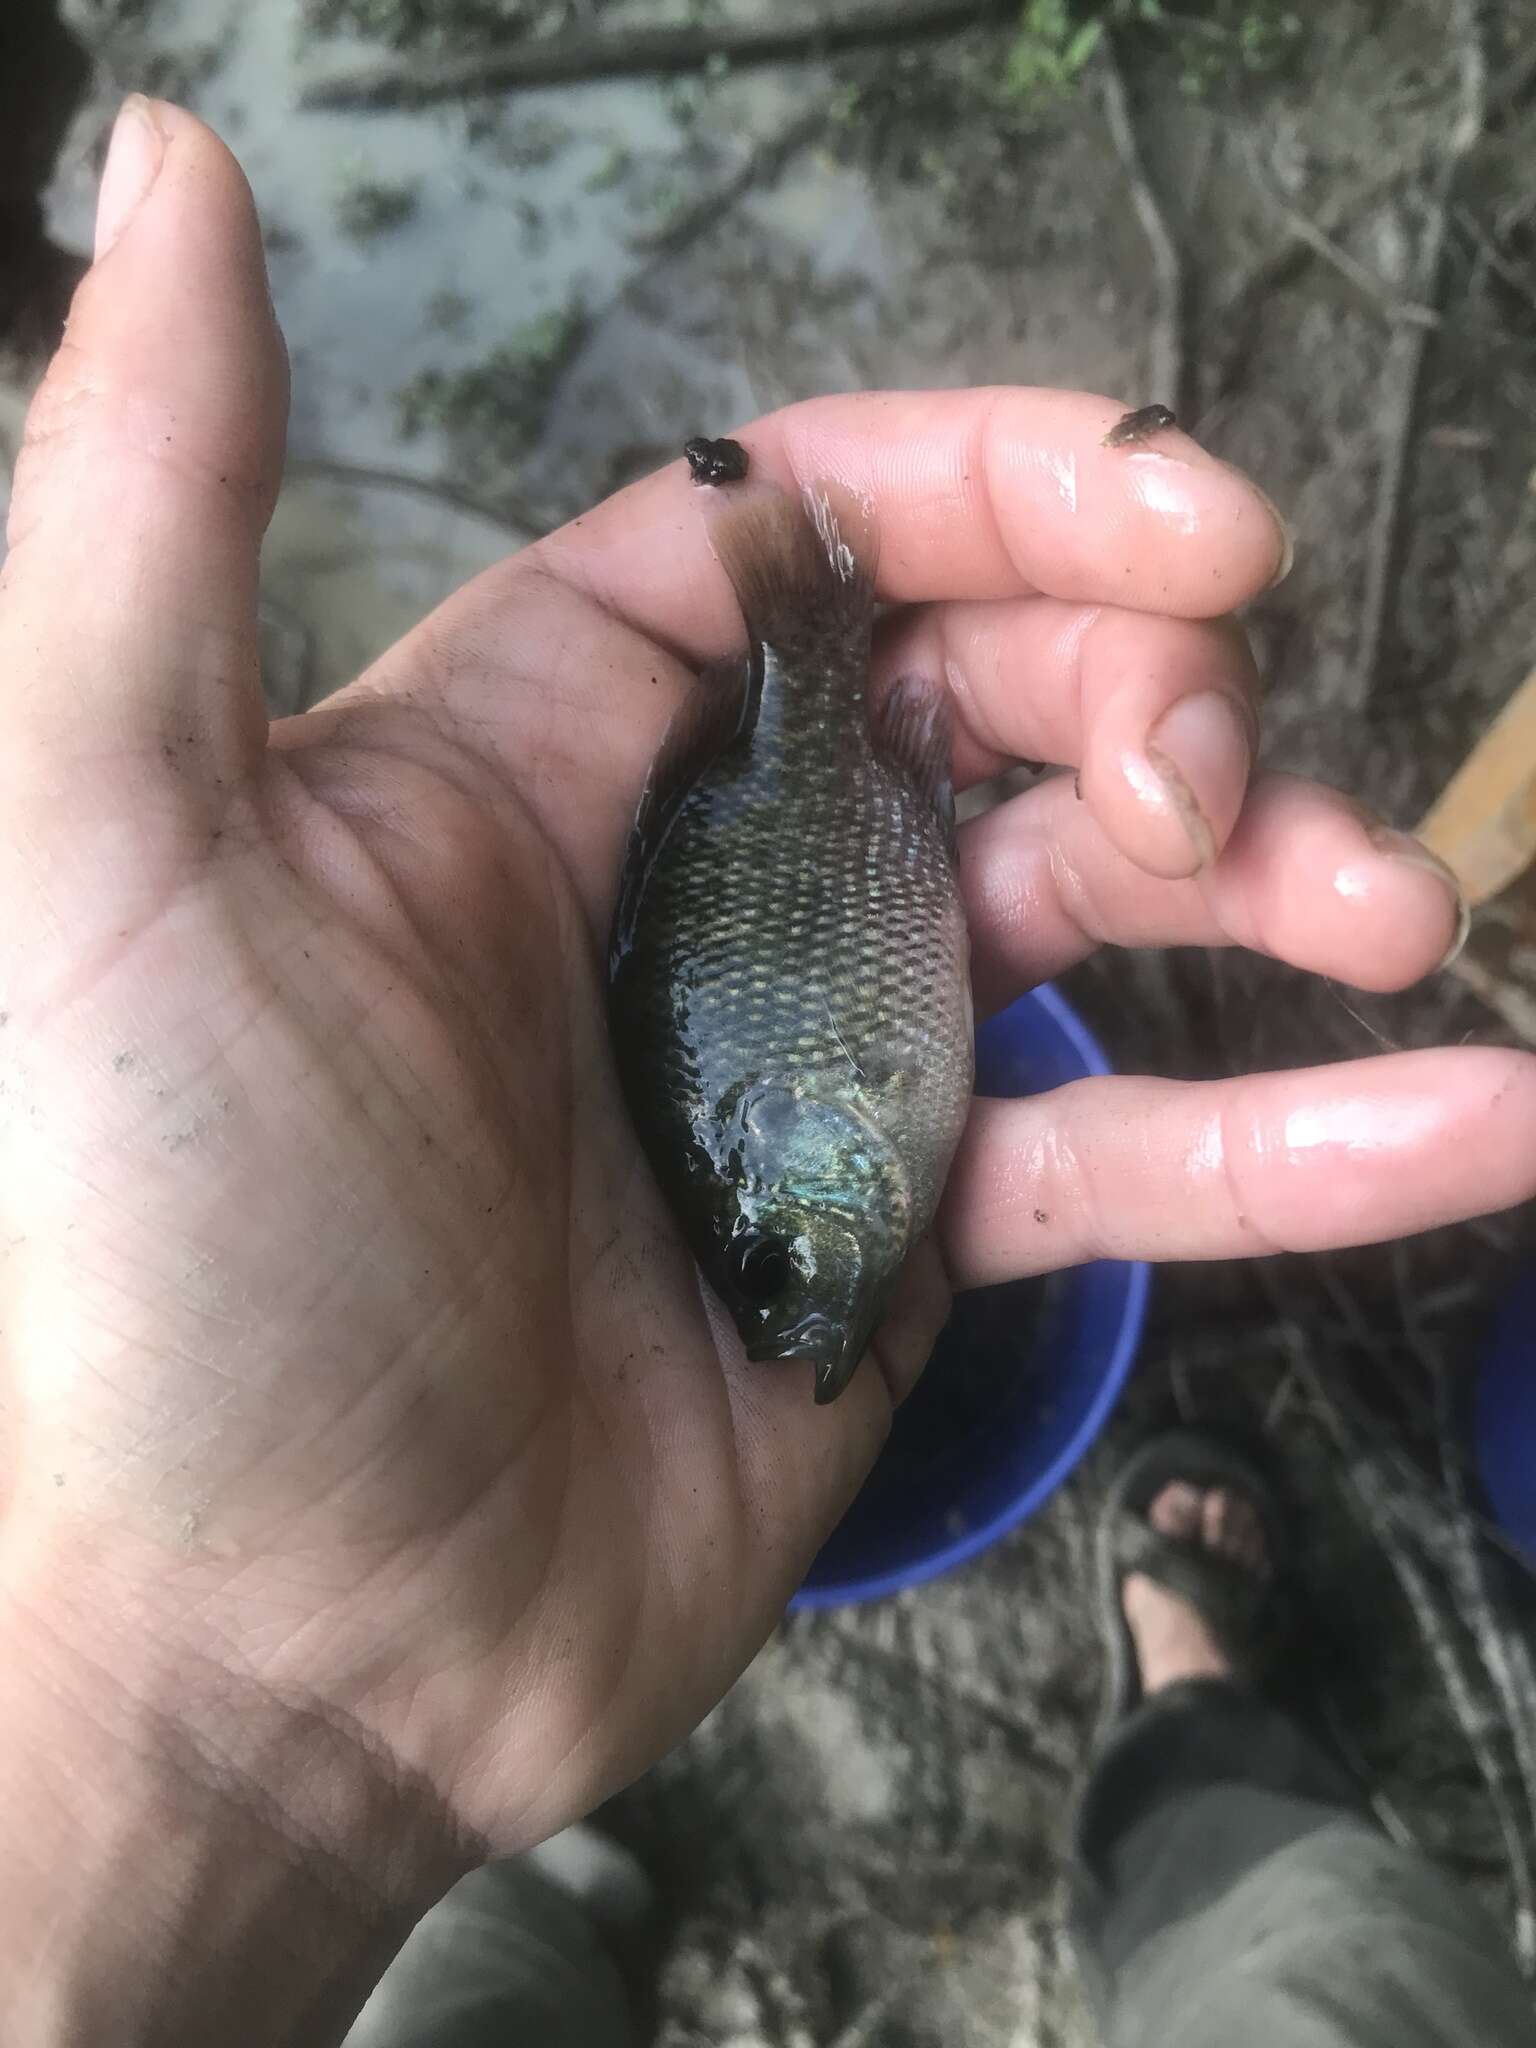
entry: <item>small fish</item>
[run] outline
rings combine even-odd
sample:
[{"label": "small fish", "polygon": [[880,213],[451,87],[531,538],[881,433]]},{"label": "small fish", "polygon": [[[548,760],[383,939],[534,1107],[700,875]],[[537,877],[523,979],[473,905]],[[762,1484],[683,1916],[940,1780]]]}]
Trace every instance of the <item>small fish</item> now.
[{"label": "small fish", "polygon": [[747,630],[746,653],[703,674],[674,718],[652,767],[630,835],[610,947],[609,1028],[624,1094],[647,1156],[708,1281],[730,1310],[752,1360],[808,1359],[819,1404],[836,1399],[867,1349],[907,1258],[931,1224],[969,1105],[973,1076],[968,936],[958,887],[948,693],[940,683],[911,675],[872,690],[873,545],[866,513],[833,484],[794,497],[762,482],[734,482],[700,491],[714,549],[734,585]]},{"label": "small fish", "polygon": [[1174,413],[1165,405],[1151,404],[1127,413],[1121,417],[1102,438],[1101,445],[1107,448],[1115,448],[1137,444],[1150,438],[1153,434],[1173,427],[1177,424]]}]

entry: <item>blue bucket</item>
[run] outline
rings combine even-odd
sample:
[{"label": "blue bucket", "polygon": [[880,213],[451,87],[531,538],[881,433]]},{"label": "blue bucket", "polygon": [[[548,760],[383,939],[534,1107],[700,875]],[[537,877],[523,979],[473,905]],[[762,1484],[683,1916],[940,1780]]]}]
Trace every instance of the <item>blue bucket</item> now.
[{"label": "blue bucket", "polygon": [[1536,1265],[1524,1270],[1500,1311],[1481,1360],[1475,1387],[1473,1429],[1477,1462],[1488,1501],[1497,1522],[1536,1570]]},{"label": "blue bucket", "polygon": [[[1103,1427],[1135,1360],[1148,1296],[1149,1270],[1143,1263],[1102,1261],[1057,1274],[961,1294],[919,1386],[898,1412],[885,1447],[863,1489],[816,1559],[791,1609],[838,1606],[885,1597],[958,1566],[991,1546],[1039,1507],[1075,1468]],[[977,1035],[977,1090],[992,1096],[1030,1096],[1110,1069],[1101,1048],[1064,999],[1049,986],[1035,989],[982,1026]]]}]

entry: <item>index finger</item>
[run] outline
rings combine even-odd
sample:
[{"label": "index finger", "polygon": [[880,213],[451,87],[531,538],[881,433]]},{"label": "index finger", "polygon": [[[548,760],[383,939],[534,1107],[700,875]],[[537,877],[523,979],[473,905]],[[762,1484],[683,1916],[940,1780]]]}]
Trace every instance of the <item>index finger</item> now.
[{"label": "index finger", "polygon": [[[1106,448],[1102,438],[1126,408],[1103,396],[1023,387],[861,394],[805,400],[738,431],[755,471],[788,485],[830,478],[873,500],[880,537],[878,595],[890,603],[1009,598],[1032,593],[1193,618],[1223,615],[1276,581],[1289,564],[1290,539],[1274,507],[1255,485],[1173,428],[1146,445]],[[711,556],[681,461],[622,491],[529,551],[651,637],[695,657],[718,653],[740,634],[734,599]]]}]

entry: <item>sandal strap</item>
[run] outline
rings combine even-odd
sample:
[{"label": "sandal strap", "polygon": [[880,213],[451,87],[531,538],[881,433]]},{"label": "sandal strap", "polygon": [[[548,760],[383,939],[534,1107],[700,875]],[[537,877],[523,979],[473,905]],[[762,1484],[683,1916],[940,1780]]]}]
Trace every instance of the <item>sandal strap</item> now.
[{"label": "sandal strap", "polygon": [[1143,1574],[1196,1609],[1237,1672],[1250,1672],[1261,1659],[1272,1609],[1271,1581],[1199,1544],[1164,1536],[1138,1517],[1128,1514],[1117,1533],[1115,1552],[1121,1581],[1132,1572]]}]

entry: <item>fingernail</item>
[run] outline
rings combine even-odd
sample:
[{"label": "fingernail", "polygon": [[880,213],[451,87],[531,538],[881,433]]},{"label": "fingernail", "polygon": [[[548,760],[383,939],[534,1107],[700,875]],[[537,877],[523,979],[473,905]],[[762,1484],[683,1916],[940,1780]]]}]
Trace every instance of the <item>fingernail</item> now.
[{"label": "fingernail", "polygon": [[1196,792],[1202,786],[1213,790],[1234,782],[1239,789],[1245,781],[1254,751],[1254,731],[1251,714],[1226,693],[1209,690],[1178,701],[1154,724],[1144,746],[1145,756],[1162,785],[1189,838],[1198,870],[1210,865],[1217,853],[1213,831]]},{"label": "fingernail", "polygon": [[1452,940],[1437,969],[1441,971],[1453,964],[1465,948],[1471,929],[1471,910],[1457,876],[1447,863],[1411,834],[1389,826],[1377,819],[1367,818],[1366,823],[1367,836],[1373,848],[1387,857],[1432,875],[1452,893],[1456,910],[1456,925]]},{"label": "fingernail", "polygon": [[1274,589],[1288,577],[1294,563],[1296,544],[1295,530],[1273,499],[1253,479],[1248,473],[1231,464],[1224,464],[1236,477],[1263,502],[1274,522],[1280,538],[1280,552],[1277,565],[1265,587],[1265,591]]},{"label": "fingernail", "polygon": [[1281,550],[1278,565],[1266,588],[1272,590],[1285,580],[1291,571],[1295,559],[1296,539],[1295,532],[1291,524],[1267,494],[1260,492],[1276,523],[1281,539]]},{"label": "fingernail", "polygon": [[114,246],[131,218],[152,187],[163,160],[165,140],[148,99],[138,93],[126,97],[115,122],[100,185],[96,218],[94,257],[98,261]]}]

